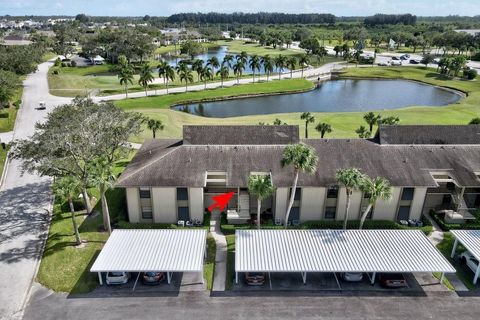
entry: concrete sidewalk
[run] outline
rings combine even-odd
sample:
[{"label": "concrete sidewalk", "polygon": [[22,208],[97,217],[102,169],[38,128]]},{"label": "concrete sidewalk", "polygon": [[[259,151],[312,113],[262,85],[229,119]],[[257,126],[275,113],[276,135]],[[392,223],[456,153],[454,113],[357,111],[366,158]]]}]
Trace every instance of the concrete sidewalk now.
[{"label": "concrete sidewalk", "polygon": [[214,280],[213,284],[212,291],[224,291],[225,289],[226,274],[227,262],[227,243],[226,238],[220,229],[221,214],[218,210],[214,210],[211,214],[212,216],[210,222],[210,232],[216,243],[215,269],[214,270]]}]

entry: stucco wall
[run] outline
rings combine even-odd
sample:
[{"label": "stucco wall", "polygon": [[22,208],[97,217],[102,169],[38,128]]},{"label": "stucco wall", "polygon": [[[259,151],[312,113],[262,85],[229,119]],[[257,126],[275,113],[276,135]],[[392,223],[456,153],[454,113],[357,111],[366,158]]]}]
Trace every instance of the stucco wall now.
[{"label": "stucco wall", "polygon": [[132,223],[139,223],[140,221],[140,212],[139,195],[138,188],[126,188],[126,194],[128,213],[129,221]]},{"label": "stucco wall", "polygon": [[176,188],[152,188],[151,194],[153,205],[153,219],[155,223],[177,223],[176,193]]},{"label": "stucco wall", "polygon": [[379,199],[376,203],[375,208],[373,215],[373,220],[395,220],[397,215],[397,211],[398,203],[402,188],[398,187],[392,187],[392,198],[389,200],[383,200]]},{"label": "stucco wall", "polygon": [[324,201],[326,189],[324,188],[304,187],[306,188],[302,188],[301,209],[300,219],[302,222],[312,220],[319,220],[323,218],[324,205]]},{"label": "stucco wall", "polygon": [[427,188],[423,187],[416,187],[414,193],[414,197],[411,204],[410,217],[410,219],[420,219],[426,195]]},{"label": "stucco wall", "polygon": [[197,219],[203,222],[204,206],[204,201],[203,188],[190,188],[188,189],[189,195],[189,203],[190,217],[192,220]]}]

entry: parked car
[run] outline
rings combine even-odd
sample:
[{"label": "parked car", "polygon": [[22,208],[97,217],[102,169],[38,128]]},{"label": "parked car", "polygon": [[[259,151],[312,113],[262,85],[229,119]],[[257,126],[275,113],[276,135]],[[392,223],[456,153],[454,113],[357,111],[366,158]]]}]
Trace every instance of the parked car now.
[{"label": "parked car", "polygon": [[254,286],[259,286],[264,284],[265,282],[266,275],[265,273],[247,272],[245,275],[245,280],[247,285]]},{"label": "parked car", "polygon": [[126,284],[129,280],[131,276],[132,275],[128,272],[108,272],[106,277],[106,281],[107,285],[115,285]]},{"label": "parked car", "polygon": [[385,273],[380,275],[380,282],[383,287],[388,288],[398,288],[407,287],[408,285],[406,280],[402,273]]},{"label": "parked car", "polygon": [[388,61],[382,61],[378,63],[378,66],[389,66],[390,64],[390,62]]},{"label": "parked car", "polygon": [[397,61],[400,60],[398,57],[394,56],[390,59],[393,60]]},{"label": "parked car", "polygon": [[471,269],[474,273],[476,272],[479,264],[479,262],[469,251],[465,251],[460,255],[460,259],[462,263],[466,264],[467,267]]},{"label": "parked car", "polygon": [[342,279],[348,282],[358,282],[362,281],[363,277],[363,273],[358,273],[346,272],[341,274]]},{"label": "parked car", "polygon": [[400,66],[402,65],[402,61],[392,60],[391,62],[391,66]]},{"label": "parked car", "polygon": [[411,56],[407,54],[403,54],[405,55],[400,56],[400,60],[408,60],[410,57]]},{"label": "parked car", "polygon": [[410,59],[410,64],[420,64],[421,61],[417,59]]},{"label": "parked car", "polygon": [[35,109],[38,110],[45,110],[46,108],[46,103],[43,101],[41,101]]},{"label": "parked car", "polygon": [[165,274],[162,272],[146,272],[142,273],[142,283],[146,285],[157,285],[165,279]]},{"label": "parked car", "polygon": [[432,63],[435,64],[439,64],[440,60],[440,58],[436,58],[434,59],[433,59]]}]

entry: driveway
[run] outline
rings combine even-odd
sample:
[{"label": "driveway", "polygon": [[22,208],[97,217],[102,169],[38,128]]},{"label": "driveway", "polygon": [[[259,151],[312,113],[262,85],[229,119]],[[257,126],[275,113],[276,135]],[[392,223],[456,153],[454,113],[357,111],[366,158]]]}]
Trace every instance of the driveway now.
[{"label": "driveway", "polygon": [[[19,161],[14,160],[7,163],[6,173],[0,194],[0,319],[16,319],[21,317],[22,309],[28,295],[29,289],[36,270],[48,228],[49,214],[51,198],[49,188],[49,179],[29,174],[22,175]],[[14,139],[25,138],[33,133],[35,122],[43,120],[49,109],[56,105],[68,102],[68,99],[53,97],[48,94],[48,85],[46,76],[50,63],[42,63],[37,72],[28,76],[24,83],[24,90],[21,107],[18,114],[13,135]],[[45,101],[47,105],[47,110],[39,111],[34,109],[40,101]]]},{"label": "driveway", "polygon": [[391,292],[376,295],[370,294],[315,293],[301,292],[288,293],[284,292],[251,294],[232,293],[222,296],[212,296],[207,292],[194,292],[174,294],[166,293],[162,295],[131,294],[120,296],[110,295],[68,296],[64,294],[53,293],[45,288],[35,287],[30,304],[25,314],[25,320],[64,319],[100,319],[104,320],[117,319],[193,319],[197,320],[228,319],[340,319],[456,319],[469,320],[478,319],[480,297],[461,298],[452,293],[432,293],[426,296],[402,295]]}]

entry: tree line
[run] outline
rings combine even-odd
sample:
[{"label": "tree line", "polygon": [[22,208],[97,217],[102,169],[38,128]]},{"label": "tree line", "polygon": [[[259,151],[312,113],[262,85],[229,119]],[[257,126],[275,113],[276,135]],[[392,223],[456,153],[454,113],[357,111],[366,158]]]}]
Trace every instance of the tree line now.
[{"label": "tree line", "polygon": [[369,17],[364,18],[364,24],[367,26],[371,26],[391,24],[415,25],[417,20],[417,16],[410,14],[376,14]]}]

